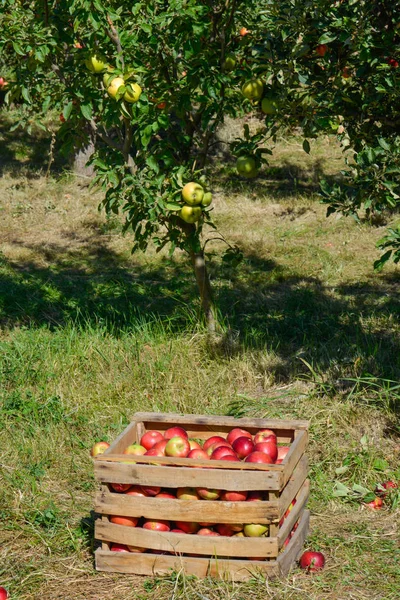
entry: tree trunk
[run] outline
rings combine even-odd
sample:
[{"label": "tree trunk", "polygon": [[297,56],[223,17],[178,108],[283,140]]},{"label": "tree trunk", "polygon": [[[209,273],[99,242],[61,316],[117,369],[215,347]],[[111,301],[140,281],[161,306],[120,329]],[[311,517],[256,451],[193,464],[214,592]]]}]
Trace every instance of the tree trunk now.
[{"label": "tree trunk", "polygon": [[196,280],[200,294],[202,309],[203,309],[206,321],[208,333],[211,335],[215,334],[218,327],[218,324],[215,307],[213,302],[211,286],[207,270],[203,252],[190,251],[190,256],[193,267]]},{"label": "tree trunk", "polygon": [[88,137],[85,143],[81,143],[76,149],[73,157],[72,166],[74,173],[82,177],[93,178],[95,173],[92,165],[88,165],[86,164],[94,152],[95,150],[95,136],[92,131],[88,129]]}]

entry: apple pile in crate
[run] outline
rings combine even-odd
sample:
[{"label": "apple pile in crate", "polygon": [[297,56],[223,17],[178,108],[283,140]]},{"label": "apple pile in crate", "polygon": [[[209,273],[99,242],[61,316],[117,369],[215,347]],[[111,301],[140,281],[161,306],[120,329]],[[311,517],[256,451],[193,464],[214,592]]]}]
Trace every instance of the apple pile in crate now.
[{"label": "apple pile in crate", "polygon": [[305,507],[309,494],[308,466],[305,454],[308,438],[308,423],[304,421],[286,421],[221,417],[169,415],[154,413],[136,413],[134,420],[112,445],[100,442],[93,447],[95,474],[102,487],[96,497],[95,511],[102,516],[96,520],[95,537],[103,543],[96,553],[96,568],[100,570],[141,574],[164,573],[177,568],[198,576],[227,576],[234,580],[248,579],[254,569],[270,576],[280,576],[288,572],[300,553],[307,534],[309,515]]}]

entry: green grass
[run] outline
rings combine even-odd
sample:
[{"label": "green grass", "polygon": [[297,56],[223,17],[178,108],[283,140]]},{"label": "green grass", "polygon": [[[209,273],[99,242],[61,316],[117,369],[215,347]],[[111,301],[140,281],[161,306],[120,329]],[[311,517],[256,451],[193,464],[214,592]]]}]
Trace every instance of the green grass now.
[{"label": "green grass", "polygon": [[[42,177],[47,167],[45,157],[46,137],[9,136],[9,117],[1,124],[0,277],[0,478],[0,584],[10,588],[13,600],[179,599],[198,600],[290,599],[341,600],[345,598],[395,600],[400,586],[399,525],[399,496],[394,493],[383,511],[370,512],[355,493],[340,497],[335,494],[339,484],[350,489],[355,485],[370,489],[386,478],[400,479],[400,435],[399,412],[400,349],[398,268],[391,266],[380,275],[371,270],[380,229],[346,220],[326,219],[316,193],[318,175],[337,176],[342,158],[332,140],[322,139],[315,141],[315,156],[304,156],[295,137],[279,140],[270,168],[262,173],[256,188],[237,179],[229,161],[215,175],[215,219],[226,238],[240,245],[246,258],[235,271],[220,261],[218,243],[209,244],[209,266],[224,331],[219,347],[209,348],[193,279],[184,257],[159,256],[151,249],[147,255],[130,256],[131,237],[121,237],[121,222],[97,212],[100,195],[90,192],[70,175]],[[178,573],[156,579],[98,573],[93,568],[93,500],[96,487],[89,450],[96,440],[114,440],[137,410],[310,419],[311,533],[306,545],[326,553],[326,570],[311,577],[296,568],[286,580],[271,582],[260,577],[243,584],[194,579]]]}]

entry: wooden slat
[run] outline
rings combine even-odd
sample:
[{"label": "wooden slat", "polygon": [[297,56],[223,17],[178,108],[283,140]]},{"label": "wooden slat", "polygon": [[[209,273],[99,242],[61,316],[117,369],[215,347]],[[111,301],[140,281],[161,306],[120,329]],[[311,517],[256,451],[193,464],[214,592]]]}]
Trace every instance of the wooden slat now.
[{"label": "wooden slat", "polygon": [[201,425],[205,428],[222,427],[229,428],[238,427],[258,429],[264,428],[279,429],[303,429],[305,430],[309,428],[309,421],[303,420],[286,420],[249,418],[238,418],[214,415],[210,416],[206,415],[186,415],[171,413],[158,413],[138,412],[133,415],[133,420],[145,422],[146,427],[148,423],[167,423],[171,425]]},{"label": "wooden slat", "polygon": [[303,456],[308,443],[308,431],[299,431],[294,441],[291,445],[288,453],[281,464],[282,464],[284,468],[283,481],[283,487],[287,482],[292,474],[294,469],[301,458]]},{"label": "wooden slat", "polygon": [[196,521],[220,523],[257,523],[268,524],[279,519],[278,501],[234,502],[195,500],[161,499],[152,497],[144,498],[109,492],[105,487],[97,494],[95,500],[95,512],[100,514],[143,517],[150,519],[162,519],[174,521]]},{"label": "wooden slat", "polygon": [[278,563],[281,576],[286,576],[293,567],[299,556],[302,552],[305,540],[308,534],[309,526],[309,518],[310,514],[308,510],[305,510],[298,527],[285,550],[279,555],[276,562]]},{"label": "wooden slat", "polygon": [[98,549],[95,554],[96,558],[96,569],[100,571],[123,573],[152,576],[169,574],[171,570],[182,571],[187,575],[193,575],[199,578],[212,577],[232,581],[247,581],[260,573],[271,578],[278,576],[280,571],[277,561],[221,560],[217,560],[205,558],[185,557],[166,555],[119,553]]},{"label": "wooden slat", "polygon": [[270,538],[266,537],[256,538],[229,537],[223,536],[203,536],[165,532],[151,531],[138,527],[128,527],[105,522],[101,519],[97,519],[95,526],[95,539],[130,545],[144,548],[181,553],[201,554],[215,556],[246,557],[254,556],[261,557],[276,557],[279,553],[277,538]]},{"label": "wooden slat", "polygon": [[304,454],[298,463],[291,477],[280,495],[279,502],[279,513],[280,511],[279,519],[283,516],[295,496],[296,496],[307,477],[308,471],[308,459]]},{"label": "wooden slat", "polygon": [[109,448],[105,451],[104,455],[123,453],[124,449],[136,440],[137,432],[137,424],[135,420],[128,425],[125,429],[114,441]]},{"label": "wooden slat", "polygon": [[282,487],[282,471],[268,470],[245,470],[239,471],[230,468],[234,463],[229,463],[229,467],[224,469],[199,469],[183,467],[171,467],[135,464],[126,464],[95,459],[94,464],[95,477],[99,481],[105,483],[127,483],[140,485],[168,487],[204,487],[234,491],[243,491],[262,490],[279,491]]},{"label": "wooden slat", "polygon": [[285,520],[277,535],[278,539],[279,548],[281,548],[298,519],[301,517],[304,510],[309,497],[310,482],[306,479],[303,484],[296,498],[296,503]]}]

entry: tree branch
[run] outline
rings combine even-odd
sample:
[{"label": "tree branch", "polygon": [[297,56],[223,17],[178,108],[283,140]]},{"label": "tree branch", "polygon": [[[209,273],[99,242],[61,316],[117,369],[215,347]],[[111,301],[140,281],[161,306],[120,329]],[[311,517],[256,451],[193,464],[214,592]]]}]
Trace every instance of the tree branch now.
[{"label": "tree branch", "polygon": [[110,27],[111,28],[106,30],[107,34],[112,42],[114,43],[117,49],[121,62],[122,70],[124,70],[125,66],[122,47],[118,32],[113,23],[110,16],[108,14],[107,19]]}]

